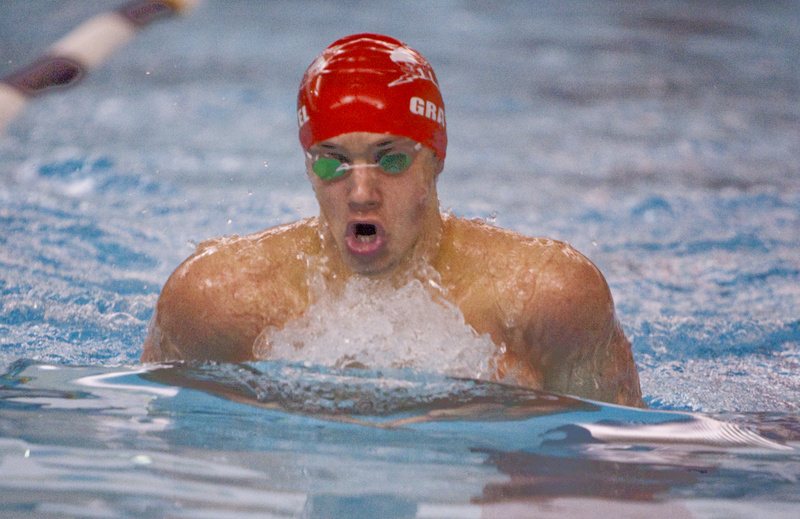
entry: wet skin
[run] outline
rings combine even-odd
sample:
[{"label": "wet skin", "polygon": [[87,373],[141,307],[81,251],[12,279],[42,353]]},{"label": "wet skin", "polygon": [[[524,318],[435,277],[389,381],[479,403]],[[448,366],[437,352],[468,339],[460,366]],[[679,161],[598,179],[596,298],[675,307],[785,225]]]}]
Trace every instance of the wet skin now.
[{"label": "wet skin", "polygon": [[313,300],[310,281],[315,275],[324,279],[325,289],[336,290],[354,274],[380,278],[399,285],[414,277],[431,275],[421,265],[433,267],[438,294],[460,307],[466,322],[480,334],[488,333],[501,350],[498,375],[511,374],[520,385],[625,405],[642,405],[638,376],[628,342],[616,318],[610,291],[600,271],[587,259],[563,242],[526,236],[439,212],[436,182],[444,164],[429,149],[422,148],[407,171],[392,176],[373,166],[375,153],[396,138],[380,134],[349,133],[321,143],[352,161],[353,166],[343,177],[322,181],[313,172],[310,158],[307,162],[308,176],[320,206],[320,216],[242,237],[222,238],[206,242],[169,277],[160,297],[142,355],[143,362],[189,359],[238,362],[254,359],[253,342],[266,326],[280,327],[300,317]]},{"label": "wet skin", "polygon": [[328,237],[348,269],[356,274],[374,276],[402,270],[404,262],[432,253],[433,244],[426,243],[425,238],[437,238],[441,228],[436,191],[436,180],[442,164],[429,149],[425,148],[420,151],[409,169],[399,174],[389,174],[375,166],[374,157],[393,146],[409,139],[362,133],[352,133],[343,135],[314,146],[312,150],[324,150],[330,154],[348,159],[351,166],[346,175],[332,180],[322,180],[312,172],[312,155],[306,157],[308,176],[319,204],[321,217],[326,224]]}]

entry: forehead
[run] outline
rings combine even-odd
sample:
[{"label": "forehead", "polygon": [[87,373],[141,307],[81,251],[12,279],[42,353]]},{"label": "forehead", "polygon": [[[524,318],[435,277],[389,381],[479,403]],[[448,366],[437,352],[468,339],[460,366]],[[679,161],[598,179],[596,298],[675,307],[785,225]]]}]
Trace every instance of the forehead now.
[{"label": "forehead", "polygon": [[406,137],[389,134],[384,134],[365,132],[349,132],[317,143],[311,148],[346,150],[355,153],[372,150],[376,148],[390,147],[399,144],[412,141]]}]

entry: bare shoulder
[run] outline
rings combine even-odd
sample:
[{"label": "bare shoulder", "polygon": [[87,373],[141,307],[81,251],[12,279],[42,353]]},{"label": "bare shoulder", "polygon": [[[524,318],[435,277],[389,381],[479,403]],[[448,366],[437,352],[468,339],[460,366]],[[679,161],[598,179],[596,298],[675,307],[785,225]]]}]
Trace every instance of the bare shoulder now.
[{"label": "bare shoulder", "polygon": [[168,283],[179,283],[185,279],[194,287],[197,280],[211,281],[229,286],[242,284],[267,274],[272,275],[273,269],[290,267],[291,263],[286,262],[313,249],[318,241],[313,219],[292,223],[271,228],[250,235],[215,238],[202,242],[194,253],[181,264],[172,275]]},{"label": "bare shoulder", "polygon": [[584,286],[588,283],[607,290],[604,279],[593,263],[567,243],[553,239],[527,236],[510,230],[495,227],[479,221],[462,219],[450,216],[445,218],[445,236],[443,248],[452,248],[447,252],[450,257],[464,257],[478,269],[501,275],[505,273],[518,281],[527,279],[531,282],[544,282],[555,287],[563,288],[573,285]]},{"label": "bare shoulder", "polygon": [[318,235],[314,218],[269,229],[250,235],[219,238],[206,241],[174,271],[163,288],[157,304],[155,319],[145,343],[142,361],[155,361],[182,359],[211,359],[223,361],[243,361],[252,357],[251,347],[254,339],[265,326],[279,324],[300,312],[306,303],[305,282],[305,254],[313,253],[318,246]]},{"label": "bare shoulder", "polygon": [[565,242],[543,238],[530,237],[482,223],[449,217],[445,225],[453,244],[452,257],[462,255],[458,269],[471,286],[480,288],[483,296],[492,300],[483,302],[482,311],[492,315],[497,324],[486,323],[487,329],[501,335],[511,355],[539,375],[542,388],[589,398],[638,406],[641,401],[638,377],[629,344],[616,317],[613,299],[608,284],[599,269],[586,257]]}]

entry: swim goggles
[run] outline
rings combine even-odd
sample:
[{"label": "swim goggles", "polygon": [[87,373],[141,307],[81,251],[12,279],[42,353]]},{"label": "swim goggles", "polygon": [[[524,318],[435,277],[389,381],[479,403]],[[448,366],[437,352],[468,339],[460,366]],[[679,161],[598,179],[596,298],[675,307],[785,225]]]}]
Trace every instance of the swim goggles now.
[{"label": "swim goggles", "polygon": [[[422,148],[421,144],[409,139],[397,141],[391,141],[383,145],[379,144],[361,163],[361,167],[379,167],[383,172],[393,175],[402,173],[409,169],[418,153]],[[330,180],[343,176],[351,169],[356,168],[356,160],[339,151],[337,147],[323,144],[315,149],[307,151],[306,154],[311,162],[314,173],[322,180]]]}]

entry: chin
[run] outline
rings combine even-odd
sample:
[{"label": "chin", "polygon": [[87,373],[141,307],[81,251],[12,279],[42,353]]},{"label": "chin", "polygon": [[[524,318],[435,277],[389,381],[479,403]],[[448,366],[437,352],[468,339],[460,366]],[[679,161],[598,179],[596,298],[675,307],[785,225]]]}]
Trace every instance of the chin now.
[{"label": "chin", "polygon": [[354,264],[350,264],[349,267],[352,272],[357,275],[369,277],[378,277],[392,270],[388,267],[383,265],[372,265]]},{"label": "chin", "polygon": [[348,257],[347,265],[352,272],[357,275],[369,277],[378,277],[392,273],[395,270],[396,262],[391,262],[385,258],[379,258],[371,259]]}]

